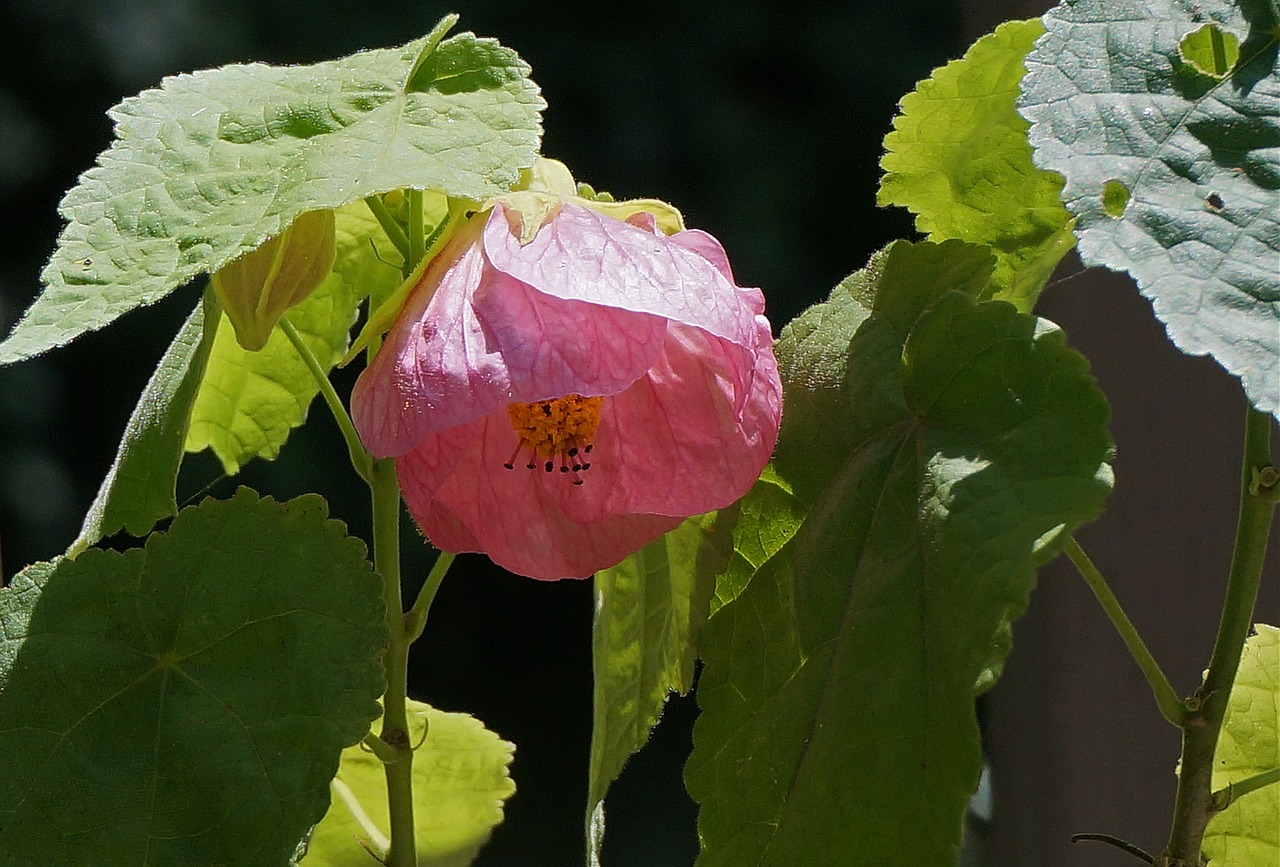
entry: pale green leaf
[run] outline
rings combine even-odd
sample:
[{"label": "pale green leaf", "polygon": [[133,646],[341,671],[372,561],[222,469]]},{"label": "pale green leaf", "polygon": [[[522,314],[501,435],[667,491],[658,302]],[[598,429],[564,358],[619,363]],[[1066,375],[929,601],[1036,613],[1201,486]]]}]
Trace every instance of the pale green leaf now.
[{"label": "pale green leaf", "polygon": [[396,48],[361,52],[341,59],[305,66],[235,65],[167,78],[156,88],[127,99],[109,112],[116,125],[116,141],[63,199],[59,211],[69,221],[42,276],[46,289],[0,347],[0,365],[33,356],[105,325],[137,306],[152,303],[197,275],[212,271],[284,230],[301,212],[337,207],[369,195],[400,188],[437,189],[479,201],[512,187],[537,155],[543,101],[518,55],[494,42],[465,32],[433,46],[457,19],[451,15],[429,36]]},{"label": "pale green leaf", "polygon": [[67,551],[72,557],[101,539],[123,529],[138,537],[150,531],[158,521],[177,513],[176,484],[193,404],[208,361],[215,328],[205,328],[206,316],[217,307],[206,303],[196,308],[173,341],[144,390],[128,422],[114,460],[86,516],[79,535]]},{"label": "pale green leaf", "polygon": [[1061,201],[1062,177],[1033,165],[1026,133],[1028,123],[1017,114],[1015,103],[1027,53],[1044,28],[1038,20],[1006,22],[973,45],[963,58],[940,68],[903,99],[891,133],[886,136],[878,204],[904,206],[916,215],[916,226],[932,240],[957,239],[990,246],[997,257],[990,294],[1029,311],[1056,264],[1074,245],[1069,216]]},{"label": "pale green leaf", "polygon": [[[442,712],[420,702],[408,700],[410,736],[415,744],[425,735],[413,758],[415,836],[419,867],[464,867],[472,862],[503,817],[503,803],[516,792],[508,771],[515,748],[467,714]],[[333,802],[312,835],[302,867],[367,867],[376,863],[362,842],[375,850],[386,841],[387,790],[383,763],[359,745],[344,749],[339,770],[332,784]]]},{"label": "pale green leaf", "polygon": [[897,243],[785,329],[777,347],[786,409],[773,467],[800,504],[802,522],[704,629],[695,748],[686,767],[686,784],[700,805],[701,865],[829,863],[836,852],[842,864],[910,867],[955,863],[966,806],[982,766],[973,698],[1004,649],[1000,639],[1023,608],[1037,567],[1056,552],[1063,533],[1098,515],[1110,486],[1107,408],[1081,357],[1069,349],[1059,329],[1000,301],[975,302],[986,286],[992,259],[983,249],[950,240],[942,245]]},{"label": "pale green leaf", "polygon": [[[1254,634],[1246,642],[1217,746],[1212,784],[1216,790],[1280,766],[1280,628],[1257,623]],[[1203,843],[1203,852],[1209,859],[1211,867],[1247,867],[1280,864],[1280,783],[1273,783],[1242,796],[1221,813],[1211,818]]]},{"label": "pale green leaf", "polygon": [[[255,457],[276,458],[293,428],[301,425],[320,387],[295,347],[279,327],[275,328],[263,349],[252,353],[239,344],[224,313],[215,338],[211,356],[193,410],[185,448],[192,453],[209,447],[219,459],[228,475],[235,475],[243,464]],[[309,298],[284,314],[325,370],[332,368],[344,355],[349,330],[356,317],[358,301],[342,276],[333,273]]]},{"label": "pale green leaf", "polygon": [[628,758],[646,743],[670,692],[687,693],[692,683],[699,631],[705,622],[716,573],[722,569],[728,553],[722,525],[716,513],[692,518],[612,568],[595,573],[596,602],[593,635],[594,703],[586,818],[588,864],[599,864],[604,831],[604,799],[609,786],[621,771]]},{"label": "pale green leaf", "polygon": [[[1150,300],[1176,346],[1190,355],[1209,354],[1241,381],[1251,402],[1265,413],[1280,414],[1280,156],[1280,27],[1272,3],[1249,0],[1238,4],[1220,0],[1083,0],[1058,6],[1043,18],[1047,33],[1028,56],[1020,108],[1028,121],[1037,165],[1065,175],[1064,200],[1076,217],[1081,261],[1129,273]],[[1186,41],[1210,24],[1223,35],[1223,58],[1212,61]],[[1226,35],[1238,43],[1238,61],[1220,78],[1205,73],[1226,62]]]},{"label": "pale green leaf", "polygon": [[312,494],[282,505],[242,488],[231,501],[208,501],[178,513],[169,530],[149,535],[145,547],[121,553],[97,549],[31,567],[0,592],[0,826],[0,847],[6,867],[43,867],[66,864],[274,867],[287,861],[302,837],[324,814],[342,748],[361,739],[378,711],[377,698],[384,688],[379,657],[387,639],[381,585],[365,558],[365,547],[327,517],[324,501]]}]

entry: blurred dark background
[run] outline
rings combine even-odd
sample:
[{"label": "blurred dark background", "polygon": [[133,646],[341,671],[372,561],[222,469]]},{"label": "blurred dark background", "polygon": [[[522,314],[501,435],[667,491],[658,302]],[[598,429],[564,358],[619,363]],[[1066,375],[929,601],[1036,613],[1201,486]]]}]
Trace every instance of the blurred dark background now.
[{"label": "blurred dark background", "polygon": [[[767,0],[575,4],[461,0],[453,3],[200,0],[0,0],[0,203],[7,227],[0,239],[0,333],[5,333],[38,290],[38,273],[61,227],[56,201],[112,139],[106,109],[169,74],[235,62],[308,63],[417,38],[448,10],[463,13],[459,28],[498,38],[529,61],[546,98],[544,153],[565,160],[578,178],[620,196],[665,198],[726,244],[740,284],[763,286],[777,329],[892,238],[913,236],[906,214],[873,207],[881,143],[902,94],[1001,20],[1039,14],[1044,7],[1024,0],[796,3]],[[1093,274],[1050,288],[1041,307],[1089,358],[1115,409],[1118,487],[1107,516],[1081,536],[1180,691],[1192,690],[1210,647],[1231,540],[1243,402],[1235,382],[1210,361],[1178,355],[1127,279]],[[1044,569],[1002,684],[981,702],[994,770],[994,820],[973,826],[983,863],[1003,865],[1127,864],[1121,854],[1066,841],[1073,831],[1104,831],[1159,850],[1171,807],[1178,739],[1151,706],[1144,683],[1079,578],[1062,561]],[[590,582],[541,583],[504,574],[479,557],[465,556],[445,583],[413,659],[411,692],[441,709],[469,711],[518,747],[513,772],[519,789],[479,864],[528,867],[580,864],[590,713]],[[139,392],[199,290],[189,287],[67,347],[0,372],[0,575],[61,552],[75,535]],[[690,865],[696,853],[696,812],[679,778],[697,705],[687,698],[672,701],[650,745],[632,761],[609,797],[605,863],[611,867]],[[256,462],[230,482],[207,454],[187,460],[179,498],[228,494],[240,481],[282,499],[316,489],[357,535],[368,535],[364,490],[350,470],[331,419],[319,408],[275,462]],[[424,577],[430,558],[406,524],[406,574],[411,584]],[[1258,620],[1279,621],[1276,581],[1267,581]]]}]

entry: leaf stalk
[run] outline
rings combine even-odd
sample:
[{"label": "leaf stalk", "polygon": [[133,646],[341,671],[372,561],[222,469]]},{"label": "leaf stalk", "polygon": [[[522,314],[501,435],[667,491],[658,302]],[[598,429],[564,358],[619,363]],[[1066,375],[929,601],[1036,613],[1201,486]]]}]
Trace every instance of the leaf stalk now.
[{"label": "leaf stalk", "polygon": [[1067,536],[1065,551],[1096,597],[1148,682],[1161,714],[1174,726],[1181,726],[1186,712],[1182,701],[1126,614],[1103,576],[1073,536]]},{"label": "leaf stalk", "polygon": [[350,416],[320,363],[303,340],[296,328],[285,316],[279,320],[279,325],[311,372],[330,411],[338,425],[346,442],[352,465],[358,475],[368,484],[372,484],[372,458],[364,448]]}]

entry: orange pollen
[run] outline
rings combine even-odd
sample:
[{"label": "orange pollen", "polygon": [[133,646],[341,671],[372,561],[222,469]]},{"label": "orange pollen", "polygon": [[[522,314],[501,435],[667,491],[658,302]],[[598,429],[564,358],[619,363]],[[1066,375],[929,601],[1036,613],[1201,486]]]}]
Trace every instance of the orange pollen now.
[{"label": "orange pollen", "polygon": [[578,473],[591,469],[587,458],[592,449],[592,440],[600,424],[600,411],[604,398],[599,396],[588,397],[571,393],[563,397],[526,403],[508,404],[509,419],[519,439],[511,457],[504,465],[508,469],[514,469],[516,459],[523,452],[527,452],[526,469],[540,469],[550,474],[558,468],[560,473],[572,476],[573,484],[580,485],[584,482]]}]

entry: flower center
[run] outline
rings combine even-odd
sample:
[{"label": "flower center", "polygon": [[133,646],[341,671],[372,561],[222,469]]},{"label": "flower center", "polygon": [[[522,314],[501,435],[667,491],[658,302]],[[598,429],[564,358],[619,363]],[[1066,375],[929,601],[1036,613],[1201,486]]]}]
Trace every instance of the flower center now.
[{"label": "flower center", "polygon": [[592,466],[585,458],[592,450],[592,440],[600,424],[600,410],[604,397],[572,394],[563,397],[527,403],[508,404],[509,419],[519,439],[511,456],[504,466],[514,470],[515,461],[521,452],[527,451],[526,469],[542,468],[547,473],[553,472],[558,464],[560,473],[572,474],[573,485],[584,484],[579,474]]}]

